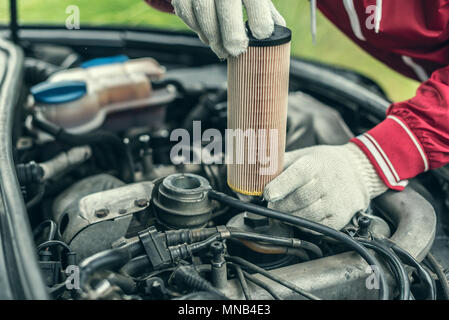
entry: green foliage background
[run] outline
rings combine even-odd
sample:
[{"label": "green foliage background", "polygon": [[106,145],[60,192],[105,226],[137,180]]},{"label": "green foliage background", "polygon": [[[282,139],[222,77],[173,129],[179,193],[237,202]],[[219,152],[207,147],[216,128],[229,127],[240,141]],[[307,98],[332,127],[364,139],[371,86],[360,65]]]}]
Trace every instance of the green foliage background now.
[{"label": "green foliage background", "polygon": [[[309,0],[274,0],[275,5],[287,21],[288,25],[293,31],[292,53],[295,55],[341,66],[356,70],[377,81],[386,91],[393,100],[398,101],[412,97],[419,83],[404,77],[393,71],[364,52],[348,39],[320,14],[318,16],[318,34],[316,46],[312,44],[309,28],[310,19],[309,14]],[[76,5],[80,8],[81,26],[86,25],[128,25],[139,26],[150,25],[156,27],[178,30],[185,30],[186,26],[176,16],[159,12],[147,6],[143,0],[19,0],[19,18],[21,23],[45,23],[64,24],[67,17],[66,8],[70,5]],[[0,0],[0,23],[8,22],[8,0]]]}]

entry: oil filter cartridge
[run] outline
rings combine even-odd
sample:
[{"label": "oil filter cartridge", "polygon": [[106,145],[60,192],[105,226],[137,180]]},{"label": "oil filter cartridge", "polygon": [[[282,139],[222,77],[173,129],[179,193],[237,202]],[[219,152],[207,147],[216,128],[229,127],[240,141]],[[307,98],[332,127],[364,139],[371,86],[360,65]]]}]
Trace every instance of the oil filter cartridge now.
[{"label": "oil filter cartridge", "polygon": [[273,36],[267,39],[258,40],[249,33],[249,46],[246,52],[237,57],[229,57],[228,62],[228,128],[226,132],[226,157],[228,186],[238,193],[253,196],[258,196],[262,195],[264,187],[282,171],[285,146],[287,106],[289,77],[291,31],[287,28],[275,25]]}]

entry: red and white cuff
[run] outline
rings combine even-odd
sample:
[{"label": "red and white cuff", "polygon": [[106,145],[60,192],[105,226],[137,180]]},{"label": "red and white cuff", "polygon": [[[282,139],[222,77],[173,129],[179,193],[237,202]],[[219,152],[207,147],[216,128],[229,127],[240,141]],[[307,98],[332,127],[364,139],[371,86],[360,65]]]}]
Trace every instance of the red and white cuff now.
[{"label": "red and white cuff", "polygon": [[407,179],[412,178],[419,174],[429,169],[429,161],[420,142],[404,121],[400,118],[390,114],[384,121],[369,131],[355,138],[350,140],[361,148],[373,165],[381,178],[388,187],[395,190],[403,190],[408,183]]}]

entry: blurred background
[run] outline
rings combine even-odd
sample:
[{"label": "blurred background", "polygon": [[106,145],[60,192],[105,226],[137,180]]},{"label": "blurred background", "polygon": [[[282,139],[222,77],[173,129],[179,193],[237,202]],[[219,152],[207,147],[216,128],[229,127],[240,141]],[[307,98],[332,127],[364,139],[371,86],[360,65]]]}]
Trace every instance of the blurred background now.
[{"label": "blurred background", "polygon": [[[338,30],[319,13],[317,22],[318,28],[317,43],[313,45],[310,32],[309,0],[273,0],[274,4],[285,18],[293,33],[292,50],[293,55],[344,67],[355,70],[377,81],[394,101],[399,101],[407,99],[413,96],[419,83],[402,76],[376,60],[360,49]],[[77,5],[80,10],[80,26],[86,25],[116,25],[147,26],[177,30],[186,30],[187,28],[181,20],[173,15],[159,12],[151,8],[142,0],[22,0],[18,0],[19,6],[19,20],[21,24],[55,24],[64,25],[67,18],[66,8],[71,5]],[[8,0],[0,0],[0,23],[8,23]]]}]

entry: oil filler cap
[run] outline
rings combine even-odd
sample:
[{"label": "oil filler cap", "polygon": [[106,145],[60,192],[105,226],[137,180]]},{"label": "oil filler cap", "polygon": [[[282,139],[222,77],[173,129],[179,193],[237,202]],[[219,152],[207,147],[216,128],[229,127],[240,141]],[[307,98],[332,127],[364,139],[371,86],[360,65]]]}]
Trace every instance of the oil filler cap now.
[{"label": "oil filler cap", "polygon": [[156,210],[156,217],[161,224],[173,229],[196,228],[204,227],[210,219],[214,208],[214,204],[209,199],[207,195],[211,187],[207,179],[198,175],[187,173],[181,174],[173,174],[163,179],[159,184],[157,188],[157,193],[152,200]]},{"label": "oil filler cap", "polygon": [[36,103],[49,104],[59,104],[77,100],[83,97],[87,92],[87,86],[85,82],[81,81],[62,81],[60,82],[44,82],[39,84],[32,87],[30,91],[33,96]]}]

